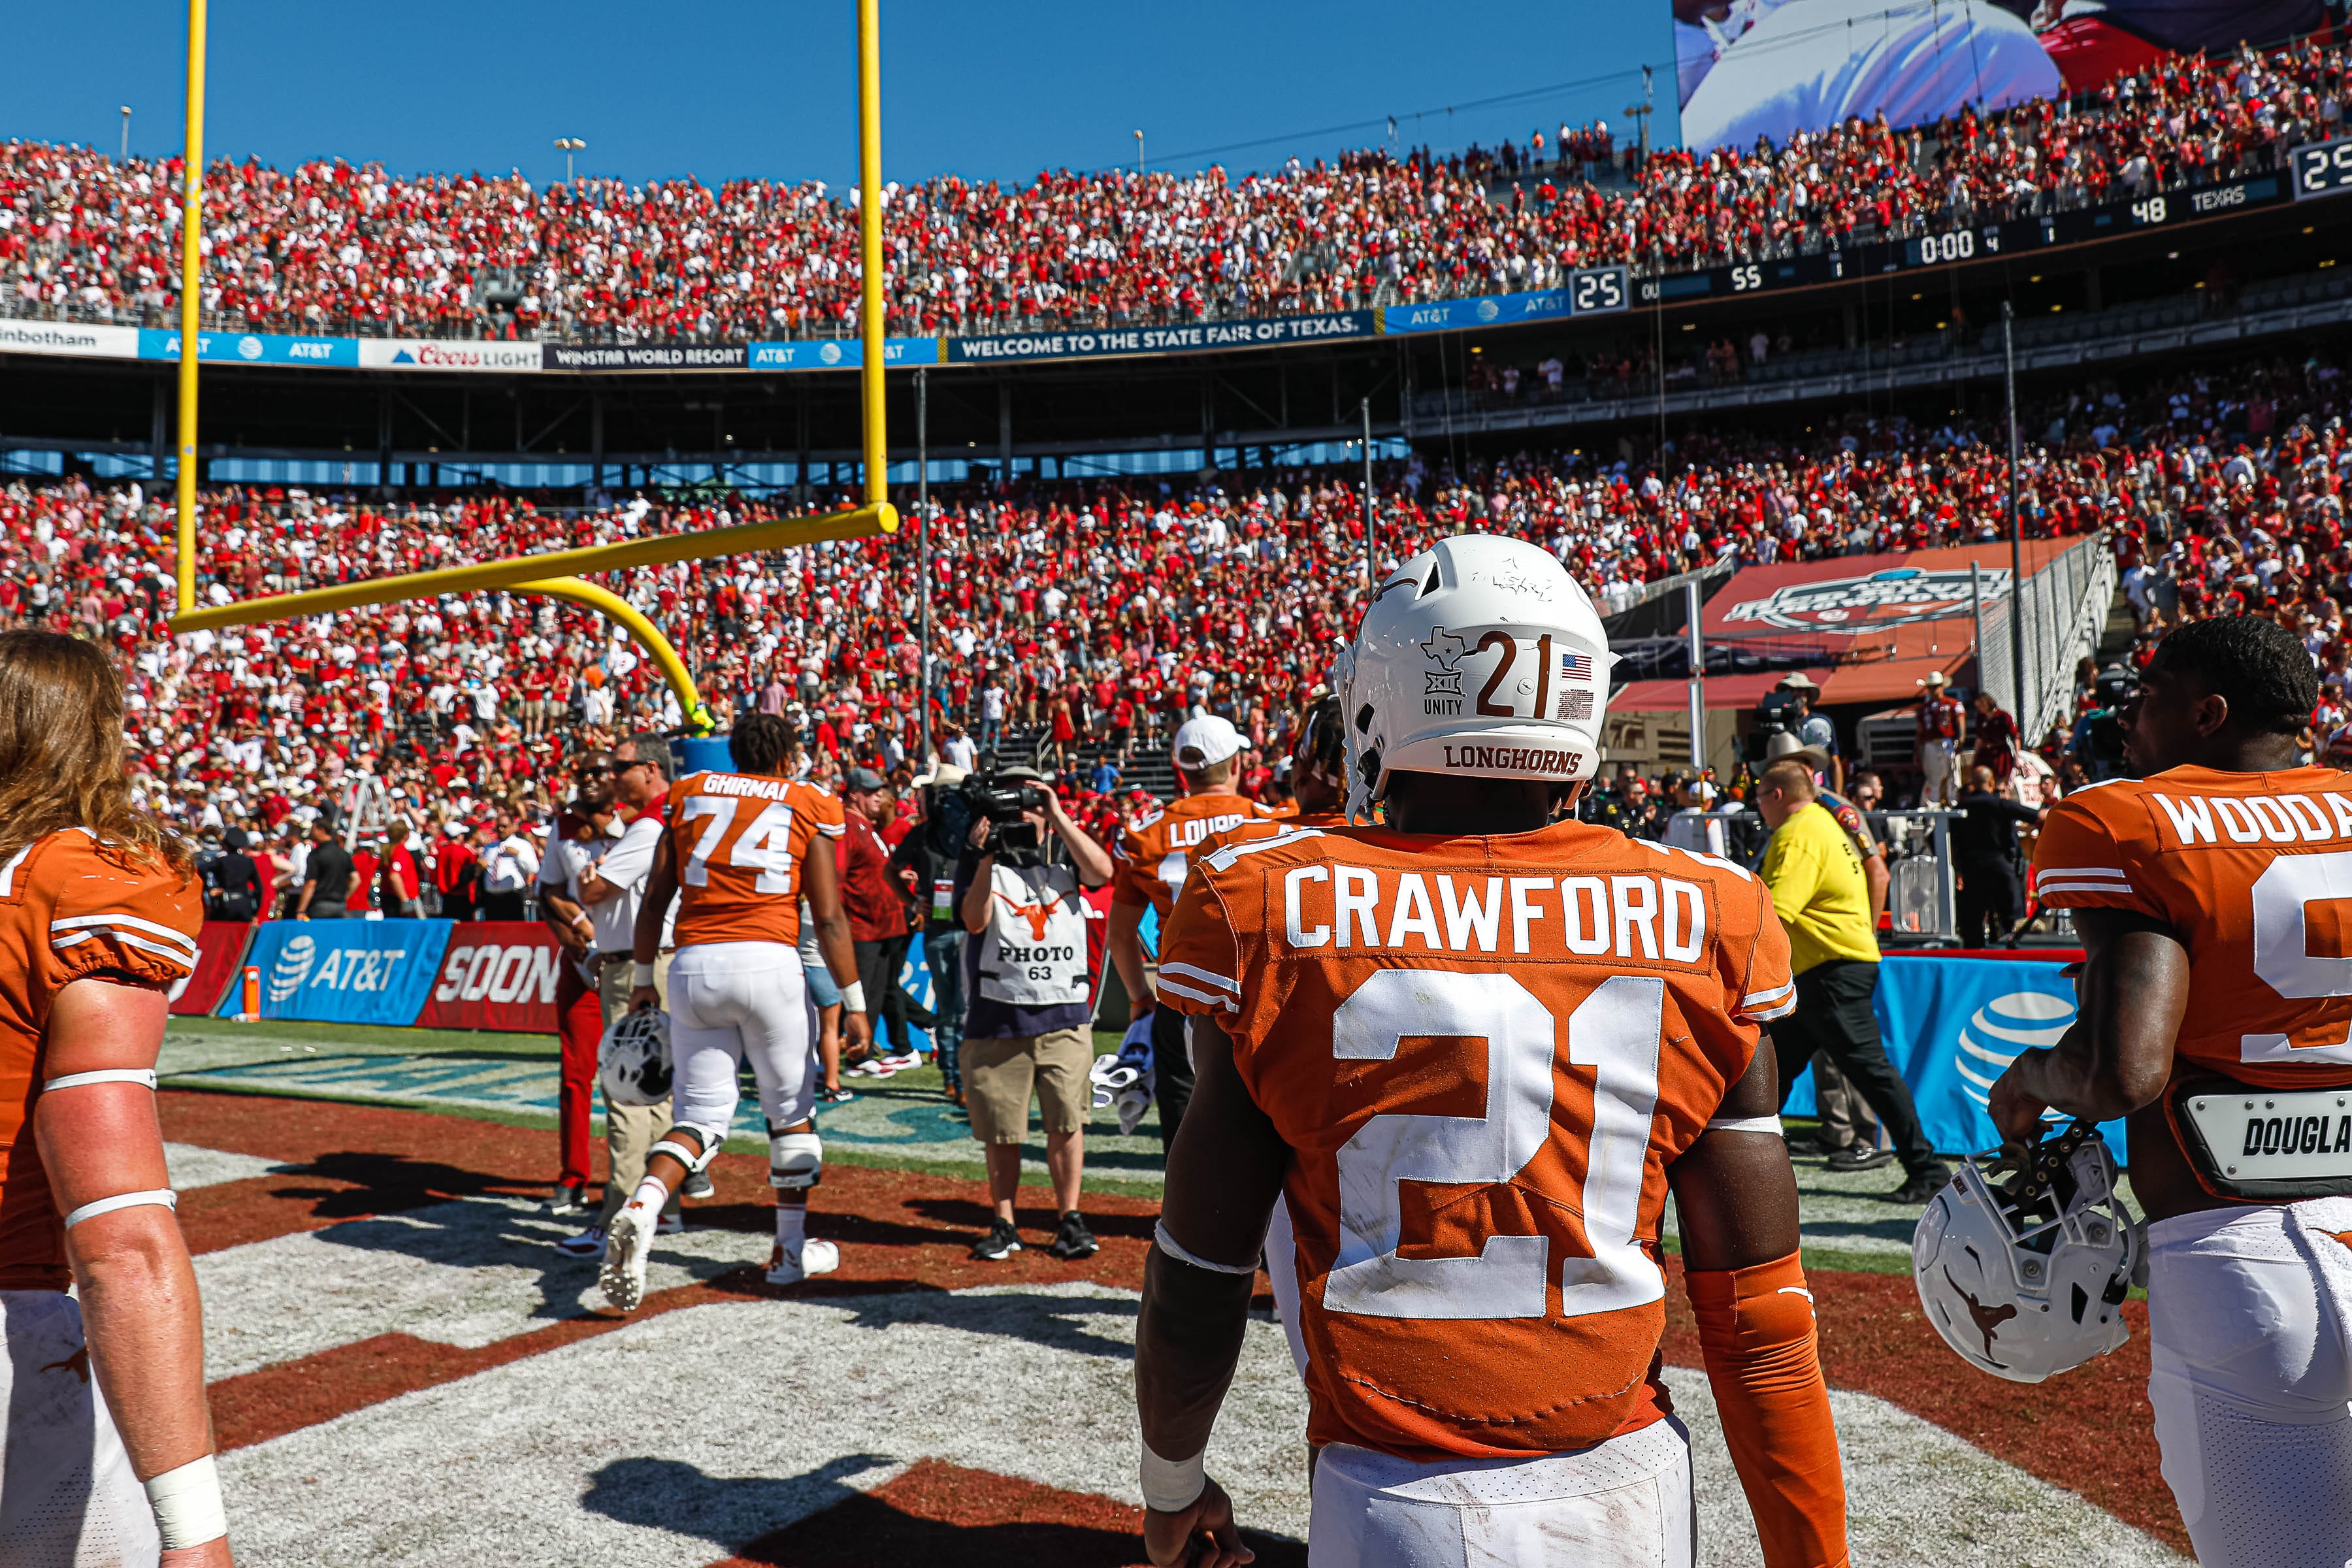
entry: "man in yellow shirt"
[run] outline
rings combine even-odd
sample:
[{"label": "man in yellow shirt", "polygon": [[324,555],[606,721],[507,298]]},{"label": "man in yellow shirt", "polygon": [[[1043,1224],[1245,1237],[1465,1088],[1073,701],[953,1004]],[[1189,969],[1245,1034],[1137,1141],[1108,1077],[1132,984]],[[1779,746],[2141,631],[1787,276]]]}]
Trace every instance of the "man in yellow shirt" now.
[{"label": "man in yellow shirt", "polygon": [[1818,800],[1812,772],[1804,761],[1791,757],[1768,765],[1759,783],[1756,803],[1773,835],[1761,872],[1790,942],[1797,997],[1796,1010],[1771,1025],[1783,1095],[1816,1049],[1824,1051],[1880,1117],[1907,1175],[1890,1198],[1905,1204],[1925,1204],[1951,1173],[1928,1143],[1907,1088],[1885,1054],[1874,1008],[1879,956],[1863,866],[1851,837]]}]

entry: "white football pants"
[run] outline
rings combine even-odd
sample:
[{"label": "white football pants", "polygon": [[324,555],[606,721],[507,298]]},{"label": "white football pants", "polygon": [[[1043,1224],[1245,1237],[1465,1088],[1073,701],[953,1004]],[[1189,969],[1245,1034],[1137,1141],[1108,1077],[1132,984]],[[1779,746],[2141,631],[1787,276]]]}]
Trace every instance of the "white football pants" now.
[{"label": "white football pants", "polygon": [[1295,1236],[1287,1210],[1286,1196],[1277,1194],[1264,1245],[1265,1262],[1276,1310],[1291,1352],[1303,1380],[1309,1362],[1301,1322],[1301,1297]]},{"label": "white football pants", "polygon": [[0,1568],[151,1568],[160,1560],[160,1539],[149,1502],[134,1473],[89,1366],[79,1303],[60,1290],[0,1290],[0,1323],[5,1323],[5,1359],[0,1361],[0,1409],[6,1410],[5,1429],[0,1429]]},{"label": "white football pants", "polygon": [[2148,1228],[2151,1394],[2162,1467],[2203,1568],[2333,1568],[2352,1560],[2352,1248],[2336,1237],[2352,1232],[2352,1198],[2334,1197],[2294,1204],[2203,1211],[2158,1222]]},{"label": "white football pants", "polygon": [[1672,1417],[1579,1452],[1514,1460],[1463,1460],[1423,1465],[1342,1443],[1325,1447],[1315,1471],[1309,1540],[1309,1568],[1691,1568],[1696,1557],[1696,1521],[1687,1430]]},{"label": "white football pants", "polygon": [[777,942],[744,942],[690,945],[677,949],[668,977],[673,1075],[673,1121],[694,1128],[713,1142],[724,1141],[738,1103],[740,1066],[748,1058],[753,1068],[763,1117],[778,1131],[810,1118],[814,1106],[814,1049],[815,1021],[797,950]]}]

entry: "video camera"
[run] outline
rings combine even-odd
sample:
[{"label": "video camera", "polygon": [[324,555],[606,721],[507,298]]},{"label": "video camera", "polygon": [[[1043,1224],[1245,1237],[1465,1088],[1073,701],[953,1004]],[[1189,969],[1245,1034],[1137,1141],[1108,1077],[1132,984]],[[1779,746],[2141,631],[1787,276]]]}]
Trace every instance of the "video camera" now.
[{"label": "video camera", "polygon": [[981,853],[993,856],[1034,853],[1043,847],[1039,829],[1024,819],[1026,810],[1046,810],[1050,797],[1034,770],[1016,767],[979,771],[965,778],[959,792],[970,820],[987,819],[991,827]]}]

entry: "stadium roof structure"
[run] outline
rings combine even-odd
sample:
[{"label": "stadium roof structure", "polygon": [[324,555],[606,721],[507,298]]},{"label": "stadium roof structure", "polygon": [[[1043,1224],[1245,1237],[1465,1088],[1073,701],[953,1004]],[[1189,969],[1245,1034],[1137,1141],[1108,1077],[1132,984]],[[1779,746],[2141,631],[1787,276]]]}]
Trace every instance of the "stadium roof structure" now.
[{"label": "stadium roof structure", "polygon": [[[861,378],[865,506],[820,517],[782,519],[455,566],[212,605],[195,604],[194,558],[199,354],[180,354],[176,512],[177,538],[175,633],[294,619],[361,605],[381,604],[494,587],[565,599],[602,612],[638,641],[668,681],[691,731],[707,735],[716,725],[683,660],[657,627],[618,595],[578,574],[763,551],[829,540],[864,538],[895,533],[899,517],[887,498],[883,247],[881,238],[878,0],[857,0],[862,368]],[[206,0],[189,0],[183,226],[182,342],[199,341],[202,286],[201,220]]]}]

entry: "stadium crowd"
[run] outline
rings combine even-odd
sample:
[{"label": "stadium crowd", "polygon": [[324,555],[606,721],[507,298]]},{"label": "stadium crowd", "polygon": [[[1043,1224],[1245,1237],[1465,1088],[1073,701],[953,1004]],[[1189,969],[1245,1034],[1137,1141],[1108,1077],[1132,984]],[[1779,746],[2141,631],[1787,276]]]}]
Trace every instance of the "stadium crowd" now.
[{"label": "stadium crowd", "polygon": [[[548,813],[572,749],[682,716],[657,672],[601,618],[564,603],[490,592],[173,638],[171,509],[136,484],[96,488],[78,478],[0,490],[0,623],[68,628],[112,644],[126,663],[142,790],[192,825],[283,835],[319,805],[381,785],[414,836],[499,839]],[[1229,716],[1251,742],[1243,784],[1255,794],[1360,601],[1364,569],[1361,507],[1351,485],[1307,469],[1226,475],[1182,492],[1164,484],[1071,483],[965,495],[935,512],[933,741],[964,766],[980,749],[1040,758],[1085,819],[1106,823],[1125,798],[1122,769],[1196,710]],[[2352,678],[2342,608],[2352,590],[2342,495],[2352,463],[2340,367],[2316,359],[2253,367],[2229,380],[2188,373],[2126,393],[2097,384],[2035,413],[2020,498],[2029,536],[2106,535],[2151,639],[2183,617],[2253,607],[2287,616],[2336,683]],[[1645,465],[1565,452],[1431,468],[1419,455],[1391,470],[1375,524],[1384,566],[1443,531],[1502,528],[1555,551],[1607,611],[1631,604],[1645,584],[1696,566],[1896,550],[2000,535],[2007,478],[2001,456],[1973,427],[1857,416],[1826,422],[1803,447],[1691,435]],[[905,781],[921,770],[916,531],[899,536],[636,571],[614,583],[681,648],[713,710],[784,713],[809,734],[825,776],[862,764]],[[648,532],[709,528],[769,513],[770,501],[658,505],[643,498],[567,514],[501,493],[382,502],[254,486],[206,496],[197,568],[201,594],[216,602]]]},{"label": "stadium crowd", "polygon": [[[1946,226],[2099,203],[2273,166],[2286,148],[2335,133],[2343,121],[2346,48],[2311,39],[2265,54],[2176,58],[2088,93],[1903,131],[1858,121],[1743,153],[1612,152],[1605,125],[1454,154],[1369,151],[1248,174],[1049,171],[1017,187],[948,175],[884,189],[889,331],[968,333],[1322,311],[1558,286],[1572,268],[1620,261],[1654,272],[1777,257]],[[540,189],[520,174],[394,176],[379,165],[319,161],[281,171],[251,161],[215,163],[205,184],[208,311],[226,330],[641,340],[825,337],[854,331],[858,285],[855,190],[837,196],[822,183],[577,180]],[[0,312],[163,325],[176,321],[178,162],[113,159],[73,145],[0,141]]]}]

